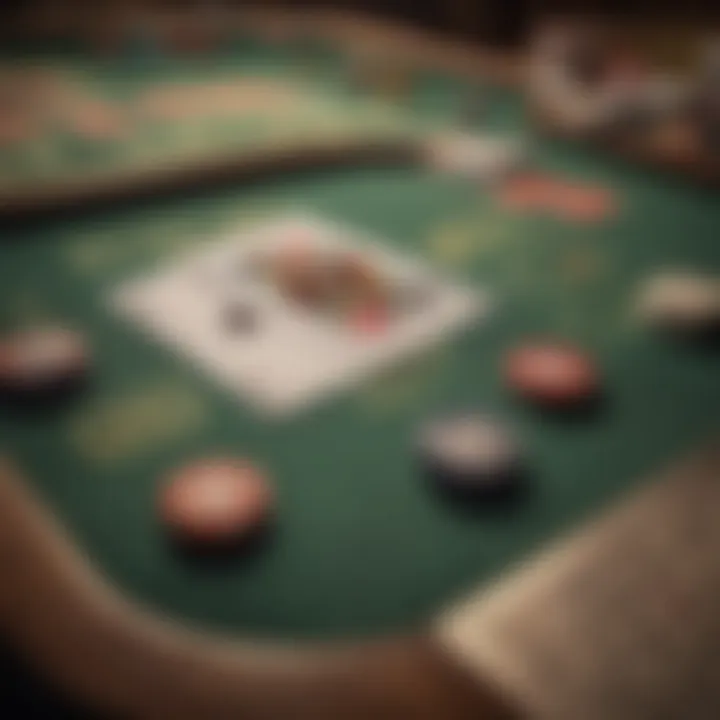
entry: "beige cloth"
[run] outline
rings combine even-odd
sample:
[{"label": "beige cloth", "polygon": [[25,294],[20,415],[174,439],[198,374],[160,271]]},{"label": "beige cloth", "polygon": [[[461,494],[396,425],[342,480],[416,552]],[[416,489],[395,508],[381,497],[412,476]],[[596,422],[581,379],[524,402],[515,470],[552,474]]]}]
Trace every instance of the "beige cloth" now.
[{"label": "beige cloth", "polygon": [[529,720],[716,720],[720,715],[720,527],[720,461],[696,478],[659,483],[568,542],[560,543],[492,588],[447,611],[440,619],[435,630],[450,654],[484,681],[490,678],[523,707]]}]

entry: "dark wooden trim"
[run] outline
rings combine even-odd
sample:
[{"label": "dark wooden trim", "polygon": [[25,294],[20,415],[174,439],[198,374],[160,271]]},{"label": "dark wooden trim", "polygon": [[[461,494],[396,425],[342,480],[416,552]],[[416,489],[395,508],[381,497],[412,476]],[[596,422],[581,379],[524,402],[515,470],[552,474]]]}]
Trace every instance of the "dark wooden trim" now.
[{"label": "dark wooden trim", "polygon": [[180,166],[159,167],[101,181],[87,181],[58,185],[40,191],[0,196],[0,219],[11,221],[35,220],[83,210],[102,208],[119,202],[164,196],[194,188],[206,188],[253,181],[273,176],[309,170],[343,167],[386,166],[412,164],[419,160],[421,149],[415,140],[355,141],[330,145],[309,145],[281,151],[260,151],[227,158],[191,162]]}]

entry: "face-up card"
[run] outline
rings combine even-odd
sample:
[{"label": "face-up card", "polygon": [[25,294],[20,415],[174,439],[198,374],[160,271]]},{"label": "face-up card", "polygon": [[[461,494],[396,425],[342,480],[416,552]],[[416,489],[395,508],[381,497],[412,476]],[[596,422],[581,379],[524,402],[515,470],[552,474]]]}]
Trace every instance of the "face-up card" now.
[{"label": "face-up card", "polygon": [[[392,244],[327,220],[299,214],[273,220],[250,229],[242,228],[173,261],[150,274],[123,284],[112,293],[112,306],[168,346],[185,355],[232,392],[269,415],[282,416],[292,414],[446,339],[463,327],[482,319],[491,306],[486,293],[450,280],[419,259],[406,256],[393,249]],[[353,283],[339,282],[340,300],[333,294],[309,297],[283,274],[283,264],[290,256],[292,269],[298,252],[322,259],[350,258],[372,274],[370,301],[366,303],[361,282],[359,297],[348,303],[345,295]]]}]

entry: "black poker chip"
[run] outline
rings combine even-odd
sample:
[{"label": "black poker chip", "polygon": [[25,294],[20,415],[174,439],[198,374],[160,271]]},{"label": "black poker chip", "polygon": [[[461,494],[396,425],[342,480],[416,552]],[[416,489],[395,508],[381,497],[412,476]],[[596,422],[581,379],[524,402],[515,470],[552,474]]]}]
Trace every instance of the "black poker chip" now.
[{"label": "black poker chip", "polygon": [[79,387],[85,379],[89,370],[90,358],[89,348],[83,335],[68,328],[57,326],[44,326],[20,330],[0,337],[0,395],[9,398],[43,398],[62,395]]},{"label": "black poker chip", "polygon": [[434,418],[421,428],[418,440],[418,450],[425,474],[435,487],[452,498],[472,500],[500,500],[515,497],[520,490],[524,480],[524,464],[521,449],[513,433],[501,422],[485,414],[463,411]]},{"label": "black poker chip", "polygon": [[671,270],[656,274],[647,279],[640,289],[636,310],[637,315],[646,325],[687,336],[698,336],[704,334],[715,334],[720,328],[720,278],[691,272]]}]

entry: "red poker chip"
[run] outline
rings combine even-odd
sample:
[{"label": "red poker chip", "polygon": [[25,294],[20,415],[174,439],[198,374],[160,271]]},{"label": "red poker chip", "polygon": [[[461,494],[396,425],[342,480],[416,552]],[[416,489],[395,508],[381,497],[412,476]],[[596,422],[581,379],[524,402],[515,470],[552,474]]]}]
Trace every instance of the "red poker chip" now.
[{"label": "red poker chip", "polygon": [[33,391],[55,386],[82,376],[86,372],[89,361],[89,351],[83,336],[72,330],[60,327],[45,327],[15,332],[0,339],[0,386],[8,390]]},{"label": "red poker chip", "polygon": [[558,194],[555,203],[558,214],[567,220],[579,222],[593,223],[601,221],[615,213],[615,208],[613,200],[609,193],[601,189],[587,188],[581,186],[569,185],[563,192]]},{"label": "red poker chip", "polygon": [[536,210],[541,209],[548,203],[548,195],[553,192],[554,186],[551,179],[535,174],[525,174],[516,176],[509,180],[500,191],[499,196],[501,203],[510,209],[519,210]]},{"label": "red poker chip", "polygon": [[223,545],[240,540],[250,535],[264,524],[270,513],[273,502],[273,493],[265,476],[261,471],[247,462],[235,459],[212,459],[197,462],[182,468],[172,474],[161,491],[158,500],[159,512],[165,526],[174,536],[194,544],[211,545]]},{"label": "red poker chip", "polygon": [[549,406],[564,407],[581,404],[597,396],[600,386],[599,372],[594,362],[587,354],[571,346],[551,343],[523,346],[511,352],[507,358],[504,369],[506,381],[511,388],[530,401]]}]

